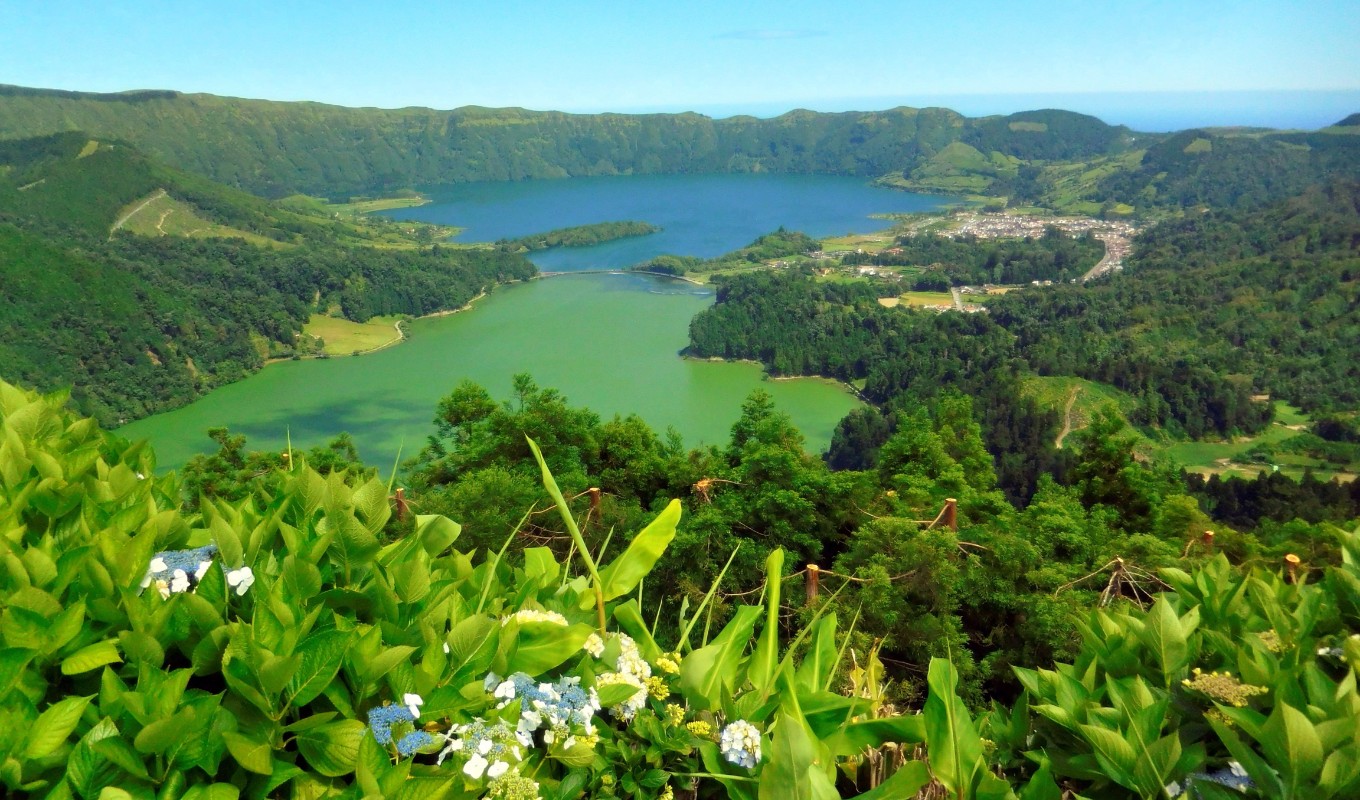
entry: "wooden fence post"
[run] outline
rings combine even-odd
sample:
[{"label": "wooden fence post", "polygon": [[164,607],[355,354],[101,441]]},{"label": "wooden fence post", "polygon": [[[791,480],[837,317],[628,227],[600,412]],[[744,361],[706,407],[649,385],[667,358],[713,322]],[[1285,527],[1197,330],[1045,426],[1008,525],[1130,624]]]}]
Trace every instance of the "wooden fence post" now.
[{"label": "wooden fence post", "polygon": [[951,531],[957,532],[958,528],[957,515],[957,500],[954,498],[947,498],[944,514],[944,522]]},{"label": "wooden fence post", "polygon": [[806,587],[806,601],[809,605],[816,601],[819,591],[819,567],[815,564],[808,564],[806,568],[805,589]]}]

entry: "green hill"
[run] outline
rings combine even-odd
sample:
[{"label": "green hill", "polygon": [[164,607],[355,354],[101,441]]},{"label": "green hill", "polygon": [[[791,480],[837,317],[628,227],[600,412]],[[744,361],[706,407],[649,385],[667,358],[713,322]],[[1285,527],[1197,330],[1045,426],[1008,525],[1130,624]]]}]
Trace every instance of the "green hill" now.
[{"label": "green hill", "polygon": [[73,132],[0,144],[0,320],[0,375],[47,389],[71,386],[76,407],[111,424],[185,403],[201,393],[258,369],[267,359],[311,352],[311,339],[300,334],[312,313],[332,313],[360,323],[376,315],[419,315],[460,306],[497,282],[533,276],[531,263],[502,249],[427,248],[378,224],[295,212],[254,196],[157,163],[130,146]]},{"label": "green hill", "polygon": [[94,236],[110,236],[116,228],[149,235],[238,237],[258,243],[296,244],[302,241],[328,241],[395,246],[416,244],[412,237],[399,236],[400,228],[383,218],[335,220],[322,203],[313,208],[279,204],[157,162],[126,143],[93,138],[84,132],[70,131],[31,139],[0,141],[0,215],[34,224],[56,226]]},{"label": "green hill", "polygon": [[743,116],[717,120],[696,114],[578,114],[470,107],[453,110],[348,108],[312,103],[288,103],[163,92],[128,95],[95,95],[0,86],[0,137],[24,137],[78,129],[97,137],[129,141],[163,162],[266,196],[279,197],[299,192],[330,197],[436,183],[637,173],[766,171],[838,173],[875,177],[910,169],[955,141],[1018,158],[1092,158],[1127,146],[1128,131],[1082,115],[1054,111],[972,120],[950,110],[901,108],[876,112],[819,113],[797,110],[769,120]]}]

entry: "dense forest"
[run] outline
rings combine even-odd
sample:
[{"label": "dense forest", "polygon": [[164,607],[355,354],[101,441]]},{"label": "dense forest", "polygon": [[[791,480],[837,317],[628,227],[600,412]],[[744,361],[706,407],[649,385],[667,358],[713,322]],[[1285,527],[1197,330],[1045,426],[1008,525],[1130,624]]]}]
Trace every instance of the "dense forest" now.
[{"label": "dense forest", "polygon": [[553,247],[583,247],[624,238],[648,235],[658,232],[660,228],[649,223],[637,221],[618,221],[614,222],[603,222],[557,229],[543,233],[509,239],[498,240],[495,245],[517,251],[531,251],[547,249]]},{"label": "dense forest", "polygon": [[[271,358],[297,353],[302,328],[312,313],[333,311],[358,322],[380,314],[424,314],[460,306],[495,283],[532,277],[536,268],[520,256],[498,249],[364,247],[366,229],[279,210],[269,203],[154,164],[124,145],[100,145],[75,134],[0,144],[0,163],[10,167],[0,178],[0,362],[3,375],[45,389],[73,385],[75,407],[108,423],[132,419],[189,402],[212,387],[242,378]],[[111,231],[122,209],[160,188],[227,233],[214,238],[152,237]]]}]

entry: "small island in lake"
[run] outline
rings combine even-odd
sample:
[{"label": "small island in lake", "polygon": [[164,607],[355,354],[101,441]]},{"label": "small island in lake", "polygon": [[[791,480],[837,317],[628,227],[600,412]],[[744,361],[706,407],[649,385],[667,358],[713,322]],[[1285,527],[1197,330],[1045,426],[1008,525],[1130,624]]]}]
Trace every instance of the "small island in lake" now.
[{"label": "small island in lake", "polygon": [[662,229],[658,226],[639,221],[609,221],[556,229],[543,233],[516,238],[497,240],[496,245],[517,251],[532,251],[548,249],[554,247],[583,247],[620,239],[654,234]]}]

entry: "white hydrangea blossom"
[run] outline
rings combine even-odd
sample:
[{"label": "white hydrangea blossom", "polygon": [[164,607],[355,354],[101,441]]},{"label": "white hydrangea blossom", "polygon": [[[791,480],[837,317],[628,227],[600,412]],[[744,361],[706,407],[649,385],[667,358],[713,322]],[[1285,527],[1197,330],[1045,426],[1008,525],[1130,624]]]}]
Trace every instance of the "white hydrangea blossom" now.
[{"label": "white hydrangea blossom", "polygon": [[424,702],[422,697],[417,694],[411,693],[403,694],[402,703],[406,707],[413,717],[418,719],[420,715],[420,707]]},{"label": "white hydrangea blossom", "polygon": [[255,580],[252,569],[246,565],[238,569],[228,571],[226,577],[227,582],[230,587],[234,587],[238,596],[244,596],[249,589],[253,584]]},{"label": "white hydrangea blossom", "polygon": [[594,658],[598,659],[602,656],[605,646],[603,639],[596,633],[592,632],[587,638],[583,646],[583,650],[588,653]]},{"label": "white hydrangea blossom", "polygon": [[729,724],[722,730],[719,743],[722,755],[729,762],[748,769],[756,766],[761,758],[760,732],[755,726],[744,720],[738,720]]}]

